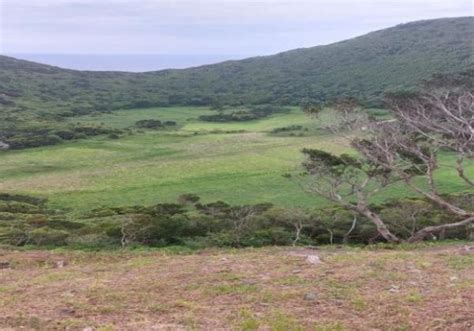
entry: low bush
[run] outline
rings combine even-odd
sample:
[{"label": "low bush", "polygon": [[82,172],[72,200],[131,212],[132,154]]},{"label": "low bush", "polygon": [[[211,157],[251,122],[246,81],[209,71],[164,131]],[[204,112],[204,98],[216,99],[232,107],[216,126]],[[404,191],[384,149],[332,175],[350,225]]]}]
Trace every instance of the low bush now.
[{"label": "low bush", "polygon": [[303,130],[303,126],[299,125],[290,125],[290,126],[275,128],[271,131],[271,133],[276,134],[280,133],[284,133],[294,131],[299,131]]},{"label": "low bush", "polygon": [[62,246],[66,244],[66,241],[70,234],[66,231],[62,230],[57,230],[45,227],[40,227],[42,228],[35,229],[29,232],[29,243],[31,243],[40,246]]},{"label": "low bush", "polygon": [[250,108],[238,109],[230,112],[226,112],[219,110],[217,114],[209,115],[201,115],[198,119],[202,121],[213,122],[238,122],[249,121],[264,118],[276,113],[288,112],[289,110],[285,108],[269,105],[264,106],[255,106]]},{"label": "low bush", "polygon": [[[46,210],[43,200],[24,196],[0,195],[0,227],[0,243],[16,246],[28,245],[49,246],[66,246],[74,248],[89,249],[144,246],[156,247],[169,246],[187,246],[194,249],[213,246],[220,247],[255,247],[271,245],[363,244],[382,242],[372,223],[353,214],[349,211],[336,207],[314,210],[276,207],[270,204],[235,206],[220,201],[204,204],[199,202],[199,196],[192,194],[183,194],[178,199],[178,203],[163,203],[152,206],[135,206],[97,209],[89,213],[83,221],[68,220],[64,215]],[[407,238],[422,226],[442,224],[451,220],[449,215],[422,199],[400,199],[372,207],[380,213],[391,231],[401,238]],[[468,239],[472,230],[466,227],[440,233],[430,239]],[[474,196],[466,194],[448,197],[470,206]],[[36,204],[23,202],[28,201]]]}]

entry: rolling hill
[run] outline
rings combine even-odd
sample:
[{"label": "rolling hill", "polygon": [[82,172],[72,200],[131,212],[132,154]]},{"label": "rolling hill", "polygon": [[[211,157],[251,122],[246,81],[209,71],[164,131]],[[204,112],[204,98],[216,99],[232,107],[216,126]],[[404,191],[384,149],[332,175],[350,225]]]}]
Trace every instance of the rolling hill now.
[{"label": "rolling hill", "polygon": [[0,56],[0,128],[3,135],[44,127],[47,123],[58,123],[68,117],[109,110],[129,108],[144,108],[156,106],[187,105],[191,106],[208,105],[216,101],[230,105],[275,103],[296,105],[305,100],[321,101],[342,96],[353,96],[365,101],[370,105],[376,105],[385,91],[410,88],[433,74],[463,71],[474,67],[474,53],[473,49],[474,17],[438,19],[414,22],[374,32],[352,39],[328,45],[290,51],[271,56],[258,57],[180,70],[169,70],[141,73],[76,71]]}]

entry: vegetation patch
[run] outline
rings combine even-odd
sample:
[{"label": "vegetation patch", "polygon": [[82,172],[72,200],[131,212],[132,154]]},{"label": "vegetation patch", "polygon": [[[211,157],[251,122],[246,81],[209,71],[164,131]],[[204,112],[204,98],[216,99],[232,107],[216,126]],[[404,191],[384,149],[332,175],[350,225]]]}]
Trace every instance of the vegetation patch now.
[{"label": "vegetation patch", "polygon": [[236,110],[225,111],[224,108],[216,108],[217,114],[211,115],[203,115],[199,116],[199,120],[209,122],[243,122],[255,120],[267,117],[273,114],[281,113],[285,113],[289,112],[289,109],[270,105],[266,105],[264,106],[256,106],[249,108],[238,109]]}]

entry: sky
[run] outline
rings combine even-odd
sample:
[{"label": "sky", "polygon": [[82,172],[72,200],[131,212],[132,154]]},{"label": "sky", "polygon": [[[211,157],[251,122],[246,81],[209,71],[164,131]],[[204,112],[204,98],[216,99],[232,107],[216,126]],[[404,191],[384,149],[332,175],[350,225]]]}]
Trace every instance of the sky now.
[{"label": "sky", "polygon": [[474,16],[472,0],[290,0],[160,0],[0,0],[0,54],[146,54],[177,55],[186,56],[243,57],[253,55],[265,55],[291,49],[325,44],[346,39],[375,30],[416,20],[444,17]]}]

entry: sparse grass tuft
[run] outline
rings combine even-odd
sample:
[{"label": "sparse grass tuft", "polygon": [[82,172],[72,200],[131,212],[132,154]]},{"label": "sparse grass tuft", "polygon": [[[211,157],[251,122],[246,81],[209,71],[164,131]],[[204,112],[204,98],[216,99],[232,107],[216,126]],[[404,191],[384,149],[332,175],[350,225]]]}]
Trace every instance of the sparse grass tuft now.
[{"label": "sparse grass tuft", "polygon": [[463,255],[445,257],[450,268],[457,270],[474,269],[474,254],[469,254],[471,255]]}]

